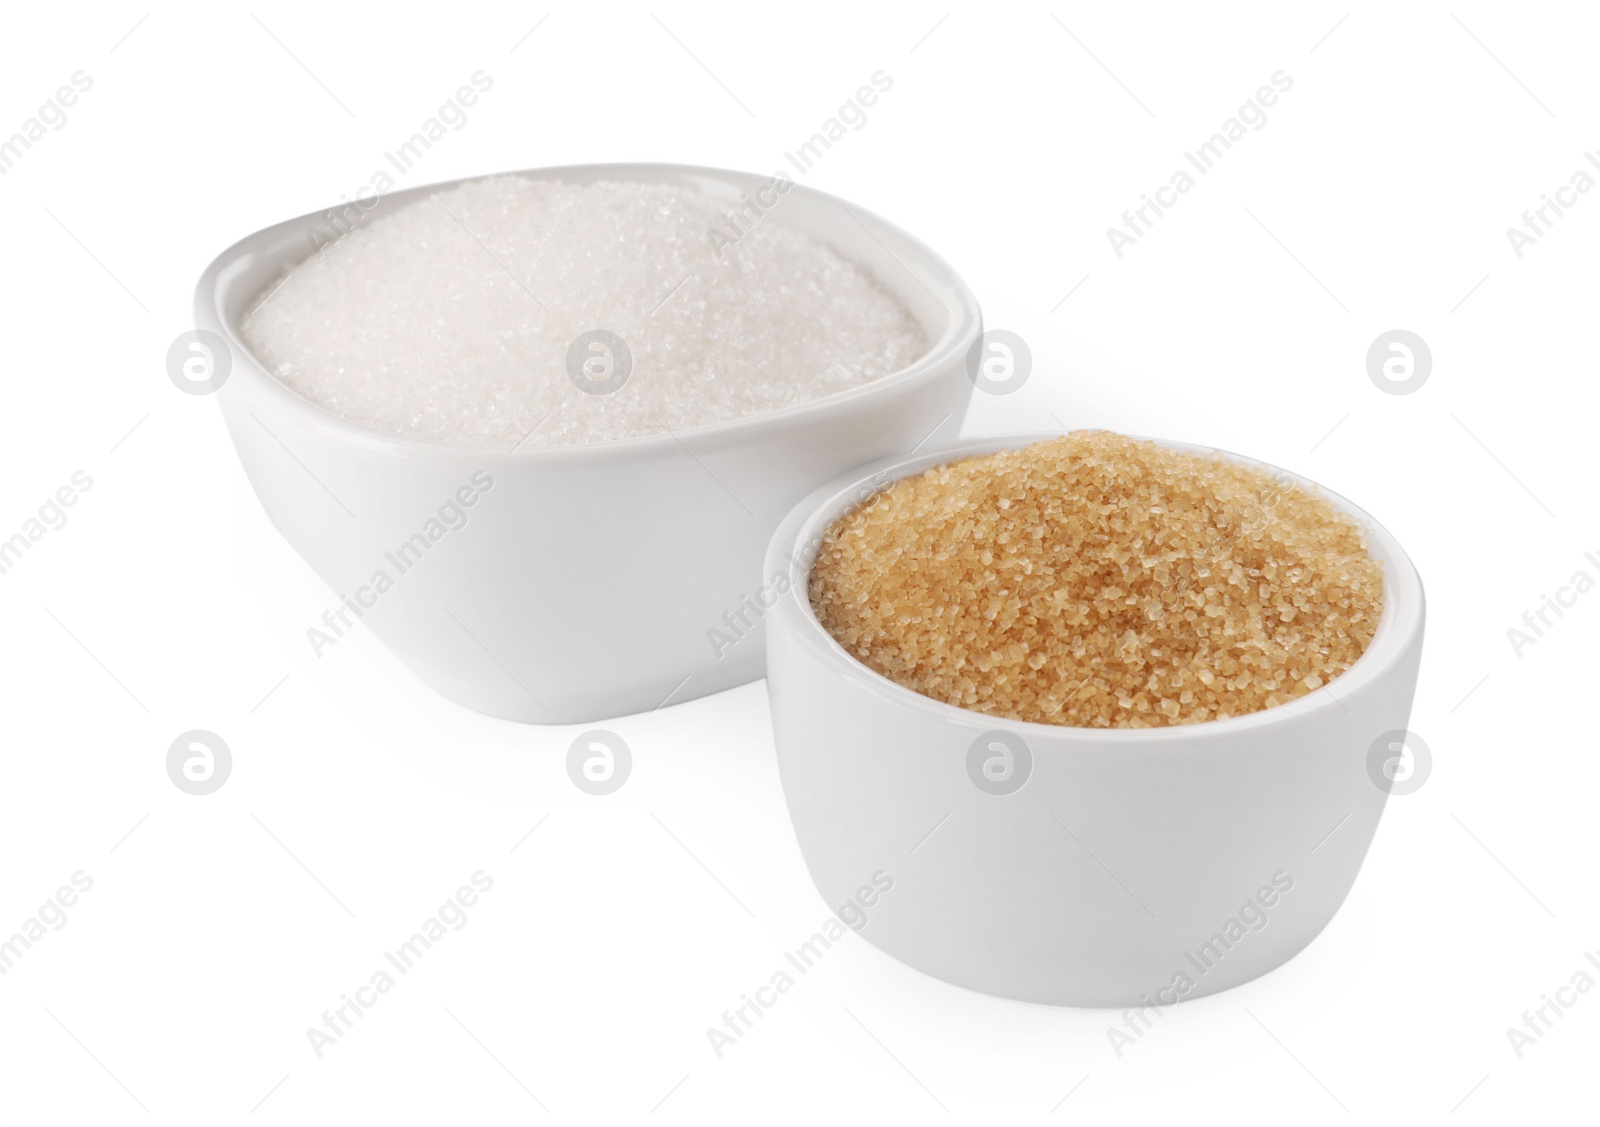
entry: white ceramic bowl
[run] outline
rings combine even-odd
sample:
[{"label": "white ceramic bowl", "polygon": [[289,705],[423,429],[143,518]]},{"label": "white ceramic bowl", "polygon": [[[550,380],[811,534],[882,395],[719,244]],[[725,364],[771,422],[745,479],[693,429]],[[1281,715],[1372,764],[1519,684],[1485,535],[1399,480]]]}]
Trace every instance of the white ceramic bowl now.
[{"label": "white ceramic bowl", "polygon": [[[1419,577],[1398,544],[1365,513],[1323,489],[1320,493],[1360,521],[1385,575],[1385,606],[1372,644],[1353,667],[1323,689],[1282,706],[1223,721],[1149,730],[1076,728],[1012,721],[951,707],[898,686],[857,661],[830,637],[812,614],[805,582],[823,530],[878,486],[952,460],[1027,445],[1051,434],[975,440],[855,470],[807,497],[781,524],[768,551],[766,571],[790,574],[788,591],[768,615],[768,683],[781,779],[797,837],[813,880],[829,904],[872,903],[850,911],[864,937],[907,964],[951,983],[1018,1000],[1080,1006],[1160,1005],[1225,989],[1267,972],[1300,951],[1327,924],[1349,891],[1375,831],[1389,788],[1368,770],[1369,749],[1407,725],[1422,644],[1425,601]],[[989,793],[975,779],[1006,775],[992,790],[1026,780],[1010,794]],[[996,731],[1021,740],[1032,762],[999,742]]]},{"label": "white ceramic bowl", "polygon": [[[955,272],[922,243],[871,213],[797,184],[766,219],[813,234],[870,271],[916,315],[933,346],[916,364],[866,385],[798,406],[688,430],[585,445],[482,449],[401,437],[346,421],[299,396],[261,368],[237,334],[243,312],[283,269],[311,252],[308,229],[328,227],[320,212],[251,234],[219,256],[202,275],[196,297],[197,327],[220,334],[232,352],[232,372],[216,394],[246,472],[272,522],[347,605],[343,624],[307,623],[335,641],[360,619],[429,686],[456,702],[496,716],[532,722],[583,722],[694,698],[760,677],[764,671],[762,554],[780,517],[818,483],[856,465],[957,433],[972,388],[964,358],[981,329],[979,304]],[[765,176],[671,165],[619,164],[535,170],[519,175],[579,182],[618,180],[697,186],[731,203],[765,185]],[[466,524],[411,550],[398,566],[393,554],[459,493]],[[365,214],[368,222],[458,181],[391,193]],[[328,645],[308,632],[308,646],[323,655]]]}]

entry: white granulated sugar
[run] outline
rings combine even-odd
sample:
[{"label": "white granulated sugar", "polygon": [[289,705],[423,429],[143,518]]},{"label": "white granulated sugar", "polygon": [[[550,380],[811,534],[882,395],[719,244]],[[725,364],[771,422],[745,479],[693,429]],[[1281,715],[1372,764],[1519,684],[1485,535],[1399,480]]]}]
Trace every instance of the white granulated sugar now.
[{"label": "white granulated sugar", "polygon": [[[728,230],[728,207],[698,189],[619,182],[576,184],[506,175],[467,183],[366,223],[293,268],[242,322],[243,336],[264,367],[298,393],[348,420],[404,435],[478,447],[584,443],[694,427],[823,398],[901,369],[925,353],[928,341],[911,313],[864,269],[770,215],[719,256],[709,230]],[[567,356],[575,337],[597,328],[617,334],[632,353],[632,370],[621,388],[605,396],[582,390],[568,377]]]}]

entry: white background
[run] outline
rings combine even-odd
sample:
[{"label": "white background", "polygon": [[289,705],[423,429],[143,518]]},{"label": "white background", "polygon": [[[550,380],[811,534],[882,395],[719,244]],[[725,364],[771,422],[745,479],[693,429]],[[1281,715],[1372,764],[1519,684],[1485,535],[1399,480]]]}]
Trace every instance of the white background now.
[{"label": "white background", "polygon": [[[1600,147],[1594,26],[1576,7],[1267,5],[1228,8],[812,5],[644,8],[289,4],[259,8],[27,5],[6,12],[0,134],[10,133],[80,68],[94,88],[0,180],[5,409],[0,415],[0,534],[8,536],[80,468],[95,485],[0,583],[6,774],[0,797],[0,933],[9,934],[79,868],[95,886],[0,982],[0,1121],[361,1122],[598,1120],[868,1122],[999,1119],[1508,1122],[1592,1114],[1600,996],[1590,994],[1519,1060],[1505,1036],[1598,947],[1594,651],[1600,594],[1590,594],[1518,658],[1505,632],[1600,550],[1593,494],[1595,192],[1518,259],[1504,234]],[[1180,1006],[1119,1060],[1105,1036],[1118,1014],[1035,1007],[972,994],[923,977],[852,938],[718,1060],[704,1034],[824,919],[782,807],[763,684],[605,724],[633,747],[635,775],[611,797],[580,794],[563,770],[574,729],[521,726],[473,715],[431,694],[363,631],[314,659],[304,631],[335,599],[264,520],[210,400],[177,392],[162,365],[204,264],[238,236],[349,196],[475,70],[495,87],[401,185],[522,167],[609,160],[675,161],[769,172],[879,68],[895,86],[804,181],[882,213],[939,249],[981,296],[989,325],[1023,333],[1038,359],[1025,389],[974,403],[968,433],[1092,425],[1219,445],[1301,472],[1364,505],[1404,542],[1428,585],[1430,629],[1411,727],[1432,747],[1433,772],[1418,793],[1392,799],[1354,893],[1327,931],[1291,963],[1246,987]],[[469,919],[319,1060],[305,1034],[477,869],[496,881]],[[1119,260],[1104,233],[1280,68],[1295,79],[1268,119]],[[167,745],[194,727],[222,734],[236,761],[224,788],[197,799],[167,780]],[[1394,327],[1421,333],[1435,357],[1426,387],[1394,397],[1367,379],[1367,345]]]}]

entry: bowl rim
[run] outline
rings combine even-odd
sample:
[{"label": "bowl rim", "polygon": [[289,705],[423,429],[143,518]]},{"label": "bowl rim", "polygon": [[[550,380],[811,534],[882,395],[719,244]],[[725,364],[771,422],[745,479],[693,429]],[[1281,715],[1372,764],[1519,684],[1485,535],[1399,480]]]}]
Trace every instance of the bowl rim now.
[{"label": "bowl rim", "polygon": [[[233,353],[228,383],[239,380],[284,413],[296,416],[309,428],[345,444],[393,456],[450,461],[464,459],[509,468],[529,461],[562,462],[645,457],[693,439],[714,450],[799,427],[825,423],[854,411],[861,400],[916,389],[945,378],[952,360],[962,359],[982,330],[982,312],[974,293],[953,267],[921,240],[868,209],[791,179],[791,190],[818,202],[840,206],[899,264],[904,276],[892,280],[868,270],[878,283],[904,303],[907,290],[921,286],[941,307],[945,304],[923,280],[927,277],[954,299],[942,331],[916,361],[891,373],[821,398],[693,427],[591,442],[542,445],[478,446],[403,435],[346,419],[300,394],[267,371],[238,333],[238,317],[228,316],[224,302],[238,283],[233,277],[254,255],[267,254],[281,270],[308,258],[270,250],[288,234],[322,222],[328,207],[264,227],[234,242],[214,258],[201,274],[195,293],[196,326],[219,334]],[[588,181],[611,179],[650,183],[702,184],[714,180],[743,192],[772,178],[739,170],[661,162],[615,162],[521,168],[438,181],[384,193],[370,221],[435,193],[494,176],[513,175],[552,180],[568,175]],[[898,254],[883,242],[883,236],[902,245]]]},{"label": "bowl rim", "polygon": [[[1214,446],[1157,438],[1144,439],[1175,450],[1214,455],[1288,476],[1294,484],[1314,492],[1357,521],[1384,570],[1384,606],[1372,640],[1354,665],[1319,689],[1276,706],[1220,720],[1147,728],[1104,728],[1061,725],[1003,717],[949,704],[901,686],[863,663],[839,644],[817,619],[809,602],[808,587],[812,559],[800,554],[809,542],[818,541],[823,530],[852,506],[895,481],[953,461],[1017,448],[1072,433],[1061,430],[972,437],[908,456],[899,454],[855,469],[810,493],[783,518],[769,543],[764,571],[770,582],[782,573],[790,580],[770,615],[788,608],[798,613],[797,641],[846,680],[856,683],[889,707],[978,730],[1003,730],[1023,736],[1029,745],[1111,742],[1155,748],[1245,734],[1322,715],[1354,714],[1343,701],[1400,667],[1422,633],[1425,617],[1425,594],[1419,574],[1398,541],[1366,511],[1315,481],[1265,462]],[[767,634],[769,682],[778,632],[770,627]]]}]

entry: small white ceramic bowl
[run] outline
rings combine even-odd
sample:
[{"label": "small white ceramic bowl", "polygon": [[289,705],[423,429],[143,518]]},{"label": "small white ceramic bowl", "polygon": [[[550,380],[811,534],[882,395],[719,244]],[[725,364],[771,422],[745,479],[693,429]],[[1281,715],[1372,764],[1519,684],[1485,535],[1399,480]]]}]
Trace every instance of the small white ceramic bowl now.
[{"label": "small white ceramic bowl", "polygon": [[[531,722],[571,723],[645,710],[743,684],[764,672],[762,554],[778,521],[809,489],[850,467],[957,433],[971,390],[965,355],[982,329],[978,301],[952,269],[922,243],[872,213],[796,184],[767,219],[812,234],[870,271],[914,313],[932,344],[926,356],[897,373],[824,399],[699,428],[586,445],[473,448],[397,436],[341,419],[290,390],[257,363],[237,333],[243,312],[282,271],[311,252],[308,230],[328,227],[321,212],[290,220],[249,236],[220,255],[202,275],[196,297],[197,327],[219,334],[232,352],[232,372],[216,394],[246,472],[272,522],[338,595],[356,605],[334,604],[341,634],[361,620],[427,684],[450,699],[491,715]],[[756,194],[768,177],[675,165],[617,164],[533,170],[518,175],[575,182],[616,180],[696,186],[736,206],[742,193]],[[394,556],[460,491],[471,497],[465,527],[431,539],[399,562],[426,555],[402,573]],[[364,214],[366,223],[461,180],[390,193]],[[327,646],[308,633],[308,646],[326,654]],[[335,640],[334,627],[307,623]],[[379,593],[378,571],[391,582]]]},{"label": "small white ceramic bowl", "polygon": [[828,635],[812,613],[805,584],[821,535],[836,518],[884,484],[953,460],[1023,446],[1054,434],[979,439],[861,468],[814,492],[782,522],[767,553],[766,572],[789,574],[788,591],[768,615],[768,683],[782,785],[809,873],[829,904],[869,901],[860,934],[905,963],[948,982],[1008,998],[1075,1006],[1161,1005],[1226,989],[1262,974],[1297,954],[1328,923],[1354,883],[1390,788],[1368,770],[1369,750],[1407,726],[1422,644],[1425,601],[1419,577],[1397,542],[1365,513],[1324,489],[1321,494],[1360,522],[1385,575],[1385,605],[1374,639],[1356,665],[1323,689],[1275,708],[1223,721],[1156,729],[1086,729],[1013,721],[955,708],[900,687],[861,664]]}]

